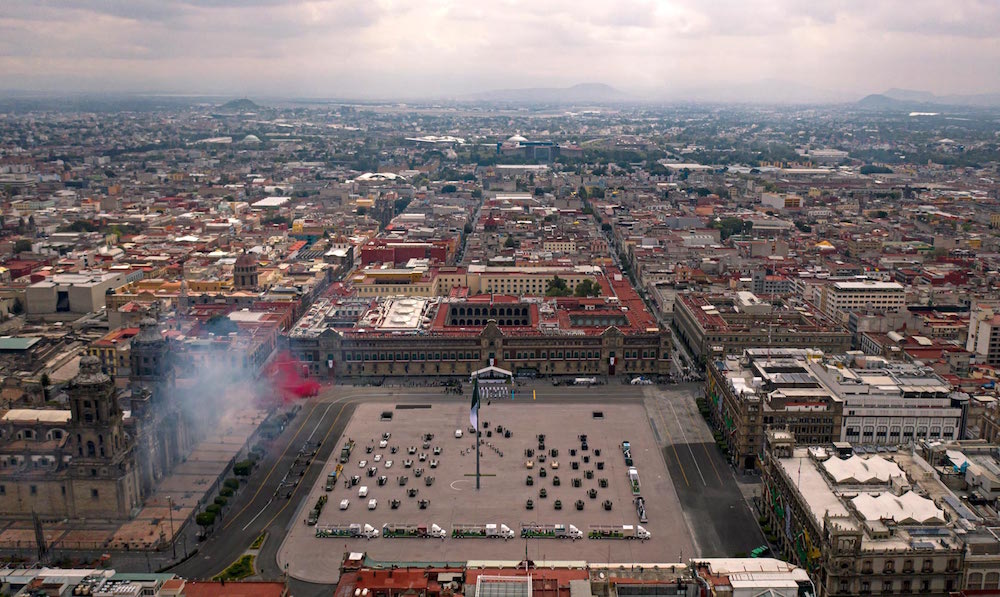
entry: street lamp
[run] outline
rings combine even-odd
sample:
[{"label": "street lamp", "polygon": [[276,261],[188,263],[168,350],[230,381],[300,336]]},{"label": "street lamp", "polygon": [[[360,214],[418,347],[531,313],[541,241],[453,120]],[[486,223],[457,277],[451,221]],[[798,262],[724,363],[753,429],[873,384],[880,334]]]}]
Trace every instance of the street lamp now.
[{"label": "street lamp", "polygon": [[171,538],[172,554],[173,560],[176,560],[176,538],[174,534],[174,529],[172,515],[173,506],[172,497],[168,496],[167,498],[168,504],[168,515],[170,527],[171,534]]}]

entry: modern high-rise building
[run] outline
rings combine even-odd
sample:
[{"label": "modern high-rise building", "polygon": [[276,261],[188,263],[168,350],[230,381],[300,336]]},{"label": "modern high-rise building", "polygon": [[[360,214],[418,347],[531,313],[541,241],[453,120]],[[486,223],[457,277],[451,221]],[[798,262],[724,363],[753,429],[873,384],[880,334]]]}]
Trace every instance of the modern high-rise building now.
[{"label": "modern high-rise building", "polygon": [[865,280],[863,281],[845,281],[835,282],[823,286],[820,293],[819,306],[826,314],[842,323],[847,323],[851,311],[862,311],[897,312],[906,307],[905,288],[900,283]]}]

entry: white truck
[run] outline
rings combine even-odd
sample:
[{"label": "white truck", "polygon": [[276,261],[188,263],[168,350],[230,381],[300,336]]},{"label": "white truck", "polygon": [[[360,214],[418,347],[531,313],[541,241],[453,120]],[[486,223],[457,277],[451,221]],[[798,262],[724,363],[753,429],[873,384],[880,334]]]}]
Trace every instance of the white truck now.
[{"label": "white truck", "polygon": [[379,531],[369,524],[365,524],[353,523],[354,524],[340,525],[316,526],[315,536],[319,538],[363,538],[370,539],[379,537]]},{"label": "white truck", "polygon": [[634,496],[639,496],[641,492],[639,477],[637,469],[634,467],[630,467],[628,470],[627,475],[630,485],[630,487]]},{"label": "white truck", "polygon": [[424,525],[384,524],[382,530],[382,536],[386,538],[437,538],[444,539],[447,534],[445,530],[436,524]]},{"label": "white truck", "polygon": [[640,540],[647,540],[652,536],[645,528],[640,525],[598,525],[592,526],[588,536],[591,539],[611,539]]},{"label": "white truck", "polygon": [[452,537],[457,539],[468,538],[501,538],[505,540],[514,538],[515,534],[507,525],[500,523],[489,523],[491,524],[473,525],[455,525],[452,531]]},{"label": "white truck", "polygon": [[572,385],[578,385],[589,386],[597,384],[597,377],[581,377],[579,378],[575,378]]},{"label": "white truck", "polygon": [[567,538],[574,541],[583,538],[583,533],[578,528],[571,524],[556,524],[548,525],[527,523],[521,525],[521,538],[547,538],[562,539]]}]

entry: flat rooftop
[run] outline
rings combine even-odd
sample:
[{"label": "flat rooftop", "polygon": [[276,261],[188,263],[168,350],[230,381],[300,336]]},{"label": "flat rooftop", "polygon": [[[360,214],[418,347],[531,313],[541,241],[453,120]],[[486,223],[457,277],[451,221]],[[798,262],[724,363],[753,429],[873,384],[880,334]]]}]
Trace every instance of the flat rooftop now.
[{"label": "flat rooftop", "polygon": [[[925,475],[932,467],[918,455],[898,452],[885,456],[854,457],[841,462],[835,455],[824,461],[816,458],[815,448],[796,447],[791,457],[776,459],[782,474],[802,499],[815,527],[823,528],[825,515],[829,516],[832,523],[841,527],[862,530],[862,550],[907,549],[953,549],[958,542],[951,524],[945,522],[944,497],[950,493],[938,478]],[[955,520],[959,517],[954,510],[946,506],[949,511],[948,519]],[[889,525],[895,525],[895,532],[889,533]]]}]

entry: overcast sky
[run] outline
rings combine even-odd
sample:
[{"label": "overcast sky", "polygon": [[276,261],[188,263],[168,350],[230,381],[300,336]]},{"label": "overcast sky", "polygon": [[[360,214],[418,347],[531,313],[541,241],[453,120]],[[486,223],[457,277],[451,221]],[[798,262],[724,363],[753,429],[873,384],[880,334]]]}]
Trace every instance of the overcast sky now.
[{"label": "overcast sky", "polygon": [[1000,92],[1000,0],[316,0],[0,0],[0,88],[87,91],[123,91],[321,97],[447,97],[491,89],[568,85],[599,81],[643,97],[670,98],[690,91],[785,81],[852,98],[897,87],[952,93]]}]

